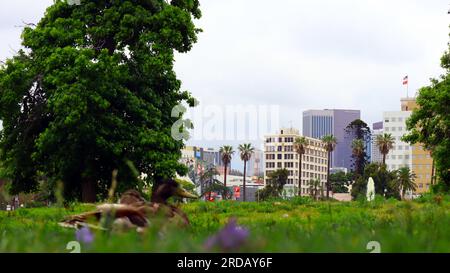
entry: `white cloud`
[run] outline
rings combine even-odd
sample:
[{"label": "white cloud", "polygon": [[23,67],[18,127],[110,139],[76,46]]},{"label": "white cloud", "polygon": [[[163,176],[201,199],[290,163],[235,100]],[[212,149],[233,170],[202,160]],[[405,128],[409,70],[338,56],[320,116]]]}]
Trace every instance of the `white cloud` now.
[{"label": "white cloud", "polygon": [[[301,112],[306,109],[339,108],[361,109],[363,119],[370,123],[380,120],[384,111],[399,109],[399,99],[406,94],[400,80],[407,73],[410,79],[410,95],[420,87],[429,84],[429,77],[436,77],[442,72],[439,66],[439,58],[447,48],[449,28],[448,2],[443,0],[424,1],[420,0],[337,0],[201,0],[203,16],[197,23],[204,31],[191,52],[177,55],[176,70],[184,88],[190,91],[201,100],[202,105],[216,104],[220,105],[237,104],[280,104],[281,125],[288,126],[290,120],[296,128],[301,126]],[[19,0],[1,0],[0,5],[0,60],[11,55],[11,47],[17,49],[20,44],[20,29],[14,27],[24,22],[37,22],[52,1]],[[214,146],[222,143],[215,141],[202,144]]]}]

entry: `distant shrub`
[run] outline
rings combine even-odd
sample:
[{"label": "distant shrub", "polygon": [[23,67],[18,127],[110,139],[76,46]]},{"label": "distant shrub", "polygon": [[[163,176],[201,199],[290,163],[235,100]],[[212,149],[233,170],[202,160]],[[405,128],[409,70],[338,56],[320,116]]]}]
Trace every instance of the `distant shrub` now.
[{"label": "distant shrub", "polygon": [[292,204],[296,205],[300,205],[309,204],[313,202],[313,199],[311,197],[307,196],[300,196],[302,197],[297,196],[295,197],[294,197],[290,200]]}]

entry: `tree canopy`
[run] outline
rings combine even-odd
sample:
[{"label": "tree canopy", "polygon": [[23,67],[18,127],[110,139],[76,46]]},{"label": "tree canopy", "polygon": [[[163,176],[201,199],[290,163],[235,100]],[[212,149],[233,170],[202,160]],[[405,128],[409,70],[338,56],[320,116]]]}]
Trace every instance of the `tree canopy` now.
[{"label": "tree canopy", "polygon": [[[367,153],[367,143],[370,143],[371,137],[371,131],[369,127],[365,122],[360,119],[356,119],[347,125],[345,129],[346,137],[350,138],[352,141],[357,140],[357,142],[352,142],[352,167],[354,168],[355,174],[361,176],[363,172],[365,166],[368,162],[369,156]],[[354,144],[357,143],[357,147],[363,149],[358,149],[358,153],[355,153]]]},{"label": "tree canopy", "polygon": [[420,108],[413,110],[412,114],[407,121],[407,127],[410,132],[408,135],[404,136],[403,140],[413,143],[421,143],[424,147],[430,151],[435,162],[439,185],[438,187],[444,191],[450,191],[450,74],[450,49],[441,57],[441,66],[445,69],[446,73],[437,79],[431,79],[431,85],[423,87],[419,90],[416,101]]},{"label": "tree canopy", "polygon": [[95,200],[97,194],[105,193],[111,180],[111,174],[114,169],[119,169],[119,190],[139,184],[130,167],[132,165],[141,173],[147,174],[150,181],[159,181],[163,178],[186,173],[186,168],[178,162],[183,144],[182,140],[175,140],[171,135],[171,126],[180,117],[171,117],[173,107],[185,101],[192,106],[195,101],[187,91],[180,91],[180,83],[173,70],[174,52],[188,52],[196,41],[199,30],[192,21],[201,16],[198,0],[137,0],[121,1],[113,0],[93,1],[81,0],[80,5],[70,5],[64,1],[58,0],[46,10],[46,14],[36,26],[26,26],[21,36],[24,48],[0,68],[0,119],[4,121],[0,139],[0,158],[2,162],[2,173],[12,181],[12,192],[28,192],[37,189],[37,178],[40,174],[53,181],[62,180],[66,197],[79,198],[90,202]]}]

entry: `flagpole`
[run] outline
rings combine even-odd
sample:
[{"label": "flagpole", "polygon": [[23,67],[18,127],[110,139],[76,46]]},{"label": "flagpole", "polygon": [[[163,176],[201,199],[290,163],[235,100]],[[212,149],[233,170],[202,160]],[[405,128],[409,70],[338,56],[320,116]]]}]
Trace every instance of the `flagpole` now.
[{"label": "flagpole", "polygon": [[409,78],[408,76],[407,87],[407,98],[409,98]]},{"label": "flagpole", "polygon": [[407,98],[409,98],[409,76],[408,74],[407,88]]}]

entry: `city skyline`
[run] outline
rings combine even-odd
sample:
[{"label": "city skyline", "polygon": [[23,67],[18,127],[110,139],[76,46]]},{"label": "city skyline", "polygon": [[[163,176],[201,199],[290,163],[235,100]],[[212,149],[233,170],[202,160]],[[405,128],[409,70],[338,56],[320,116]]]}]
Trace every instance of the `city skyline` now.
[{"label": "city skyline", "polygon": [[[439,76],[443,72],[439,65],[439,59],[446,48],[448,36],[448,3],[442,0],[431,3],[419,1],[374,1],[364,2],[347,0],[338,2],[326,0],[310,2],[285,0],[274,6],[268,1],[241,1],[234,0],[225,2],[217,1],[201,1],[203,16],[197,23],[203,29],[197,43],[189,54],[176,54],[175,70],[182,83],[182,90],[188,90],[204,105],[216,104],[220,106],[239,103],[244,105],[275,104],[280,106],[280,127],[302,128],[302,112],[309,109],[361,109],[361,119],[370,124],[382,120],[382,111],[397,111],[398,98],[406,96],[406,88],[401,83],[405,75],[409,75],[409,94],[413,96],[418,88],[429,84],[429,78]],[[34,1],[30,0],[5,0],[0,3],[0,34],[4,42],[0,46],[0,60],[10,57],[20,48],[20,36],[23,26],[28,23],[37,23],[53,0]],[[186,145],[193,145],[217,148],[225,144],[236,146],[243,141],[188,141]],[[277,128],[261,133],[260,137],[276,132]],[[257,147],[262,148],[262,141],[251,141]],[[254,8],[257,12],[252,13],[242,12]],[[240,164],[236,157],[231,164]],[[233,20],[228,17],[228,13],[234,13]]]}]

